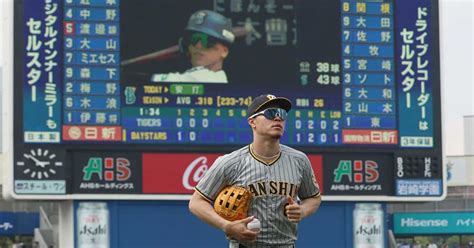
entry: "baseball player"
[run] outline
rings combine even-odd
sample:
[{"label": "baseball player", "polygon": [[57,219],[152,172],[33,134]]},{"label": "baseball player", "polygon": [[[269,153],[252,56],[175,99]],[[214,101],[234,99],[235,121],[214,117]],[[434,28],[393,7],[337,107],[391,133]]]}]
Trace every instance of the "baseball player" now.
[{"label": "baseball player", "polygon": [[230,21],[220,14],[216,12],[208,10],[200,10],[192,14],[185,29],[185,35],[180,40],[180,46],[189,58],[193,68],[181,73],[156,74],[152,75],[152,82],[190,82],[213,83],[228,83],[227,76],[223,69],[223,64],[225,59],[228,55],[230,45],[234,42],[235,36],[232,30],[232,25]]},{"label": "baseball player", "polygon": [[[319,207],[321,202],[319,187],[317,183],[308,157],[303,153],[284,145],[279,142],[283,134],[288,113],[291,108],[291,103],[288,99],[271,95],[262,95],[255,98],[248,109],[248,122],[253,132],[253,140],[251,144],[218,158],[210,169],[197,185],[189,204],[190,211],[203,221],[222,230],[230,240],[230,247],[295,247],[295,242],[297,238],[297,224],[304,218],[314,213]],[[248,210],[247,218],[234,221],[228,221],[215,212],[211,204],[222,189],[230,184],[244,187],[252,193],[253,199]],[[261,223],[261,231],[252,231],[246,227],[256,217]]]}]

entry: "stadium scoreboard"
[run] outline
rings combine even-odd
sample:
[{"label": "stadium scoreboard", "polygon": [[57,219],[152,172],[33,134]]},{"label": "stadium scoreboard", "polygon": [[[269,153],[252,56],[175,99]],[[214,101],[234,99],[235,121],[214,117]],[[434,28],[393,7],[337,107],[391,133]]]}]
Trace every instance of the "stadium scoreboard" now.
[{"label": "stadium scoreboard", "polygon": [[[265,93],[290,98],[292,105],[281,142],[305,152],[310,159],[325,198],[331,200],[421,201],[441,199],[445,193],[442,164],[439,57],[438,2],[434,0],[403,1],[399,0],[312,0],[300,0],[186,1],[164,0],[157,1],[133,0],[15,0],[14,70],[13,96],[13,160],[11,196],[21,199],[82,199],[86,198],[133,199],[185,199],[216,157],[252,142],[252,133],[247,122],[247,108],[254,97]],[[199,9],[211,9],[231,20],[234,27],[246,31],[237,36],[223,67],[229,79],[227,83],[191,82],[152,82],[152,74],[185,71],[190,66],[186,53],[174,50],[191,14]],[[172,51],[141,63],[123,63],[133,58],[167,49]]]}]

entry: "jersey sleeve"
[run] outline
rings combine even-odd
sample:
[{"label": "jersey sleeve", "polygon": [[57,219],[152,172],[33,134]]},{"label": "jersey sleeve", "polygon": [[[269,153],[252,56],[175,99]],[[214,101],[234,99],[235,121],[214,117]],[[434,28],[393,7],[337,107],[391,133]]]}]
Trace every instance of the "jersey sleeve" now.
[{"label": "jersey sleeve", "polygon": [[221,189],[229,184],[228,174],[226,173],[227,161],[222,155],[221,157],[217,158],[211,167],[204,176],[199,182],[195,189],[200,195],[204,197],[209,201],[214,201]]},{"label": "jersey sleeve", "polygon": [[318,197],[320,196],[320,192],[319,185],[316,179],[310,162],[306,155],[305,157],[304,155],[303,164],[303,170],[302,179],[299,190],[298,195],[301,199],[304,199],[312,197]]},{"label": "jersey sleeve", "polygon": [[151,80],[153,82],[182,82],[182,78],[180,74],[178,73],[168,73],[164,74],[153,74]]},{"label": "jersey sleeve", "polygon": [[193,70],[191,69],[185,73],[183,75],[183,80],[184,82],[188,81],[193,82],[214,83],[227,83],[228,81],[225,72],[221,70],[216,72],[203,68],[201,69]]}]

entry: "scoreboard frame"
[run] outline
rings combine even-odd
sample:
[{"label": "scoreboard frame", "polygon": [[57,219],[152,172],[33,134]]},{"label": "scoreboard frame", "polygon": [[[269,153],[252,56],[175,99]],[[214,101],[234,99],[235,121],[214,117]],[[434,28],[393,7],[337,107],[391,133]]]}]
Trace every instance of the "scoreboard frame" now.
[{"label": "scoreboard frame", "polygon": [[[126,153],[126,152],[142,154],[141,160],[146,156],[174,154],[176,156],[185,152],[182,145],[139,145],[135,148],[125,144],[102,144],[98,143],[84,144],[45,144],[37,146],[29,144],[23,144],[22,132],[18,131],[23,125],[22,111],[14,107],[22,105],[23,93],[15,89],[15,85],[20,84],[24,76],[23,67],[25,62],[20,58],[24,48],[23,28],[16,18],[10,17],[14,23],[13,38],[6,47],[7,57],[14,62],[12,68],[7,67],[3,74],[5,79],[2,85],[4,96],[3,103],[4,109],[2,110],[4,119],[3,131],[4,169],[5,175],[3,187],[4,197],[9,198],[27,200],[83,200],[87,199],[116,200],[190,200],[191,193],[152,194],[114,193],[68,193],[60,194],[38,193],[15,193],[15,176],[14,169],[18,164],[17,159],[14,159],[16,150],[26,151],[30,150],[39,154],[49,149],[54,150],[59,146],[66,147],[63,157],[64,161],[72,164],[74,159],[78,159],[82,153],[95,155],[99,157],[103,154]],[[436,124],[434,129],[435,145],[429,153],[440,157],[444,161],[442,137],[443,119],[442,114],[442,87],[440,75],[441,58],[439,39],[439,10],[438,1],[432,0],[432,23],[438,27],[431,30],[434,37],[432,41],[434,48],[431,55],[436,59],[433,65],[433,118]],[[426,153],[426,149],[415,148],[408,150],[399,150],[390,152],[388,148],[360,147],[314,147],[291,145],[297,149],[302,150],[310,156],[320,156],[327,158],[329,153],[334,157],[347,156],[352,157],[353,162],[359,161],[364,162],[366,155],[385,154],[395,162],[396,154],[407,154],[412,155],[418,152]],[[446,176],[442,162],[440,162],[441,176],[441,194],[437,196],[409,196],[349,194],[337,195],[322,195],[323,200],[336,201],[368,201],[401,202],[437,201],[445,199],[447,193]],[[226,146],[212,145],[191,146],[189,152],[198,156],[214,155],[226,153],[241,147],[241,145],[230,145]],[[14,2],[12,15],[23,16],[24,0]],[[69,173],[65,181],[74,179]],[[321,175],[320,184],[325,181]],[[70,182],[66,182],[67,187],[71,187]],[[320,164],[326,169],[326,164]],[[393,169],[390,173],[397,173]],[[328,186],[324,183],[324,187]]]}]

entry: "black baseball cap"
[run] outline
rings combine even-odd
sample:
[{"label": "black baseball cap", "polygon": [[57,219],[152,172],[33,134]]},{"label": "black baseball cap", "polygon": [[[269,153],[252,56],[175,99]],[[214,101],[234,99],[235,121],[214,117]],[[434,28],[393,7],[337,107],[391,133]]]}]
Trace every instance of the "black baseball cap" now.
[{"label": "black baseball cap", "polygon": [[282,97],[277,97],[273,95],[269,94],[265,94],[267,95],[261,95],[255,98],[254,99],[248,108],[247,112],[249,117],[254,114],[265,109],[272,107],[278,107],[284,109],[288,112],[291,108],[291,102],[289,99]]}]

